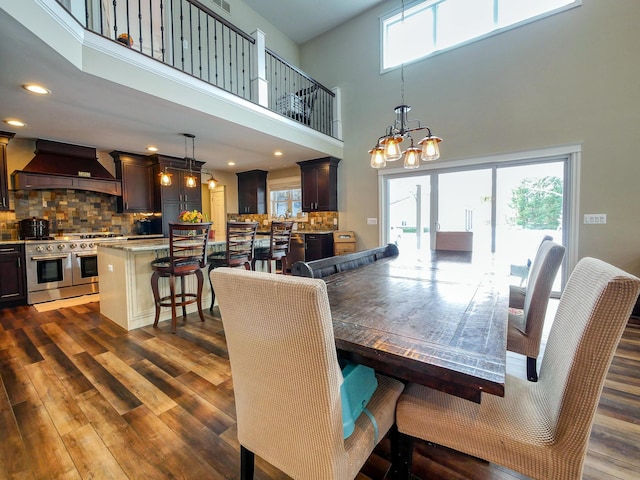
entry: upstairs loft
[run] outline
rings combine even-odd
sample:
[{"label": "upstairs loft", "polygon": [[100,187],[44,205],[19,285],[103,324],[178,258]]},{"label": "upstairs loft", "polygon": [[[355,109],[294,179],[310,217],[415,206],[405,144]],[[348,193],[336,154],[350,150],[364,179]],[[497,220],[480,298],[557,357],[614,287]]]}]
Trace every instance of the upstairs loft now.
[{"label": "upstairs loft", "polygon": [[[308,158],[323,156],[342,157],[341,124],[336,93],[321,84],[265,47],[265,35],[257,29],[249,36],[195,0],[168,0],[161,2],[134,2],[123,0],[58,0],[54,3],[37,0],[14,2],[0,0],[5,17],[17,22],[17,30],[26,30],[52,51],[66,60],[66,66],[88,79],[103,79],[116,87],[121,86],[171,102],[175,111],[192,110],[196,117],[202,116],[214,130],[218,121],[257,133],[253,141],[259,141],[262,135],[285,140],[309,152]],[[127,113],[123,110],[122,121],[127,122]]]}]

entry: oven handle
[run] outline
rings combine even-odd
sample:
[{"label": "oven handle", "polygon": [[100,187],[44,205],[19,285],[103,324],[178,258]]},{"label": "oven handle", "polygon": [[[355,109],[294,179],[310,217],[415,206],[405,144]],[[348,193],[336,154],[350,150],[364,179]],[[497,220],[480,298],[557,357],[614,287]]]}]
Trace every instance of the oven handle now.
[{"label": "oven handle", "polygon": [[77,257],[86,257],[97,256],[97,252],[87,252],[85,253],[75,253],[73,254]]},{"label": "oven handle", "polygon": [[36,256],[32,256],[31,259],[32,261],[47,260],[64,259],[68,258],[68,254],[65,254],[61,255],[56,255]]}]

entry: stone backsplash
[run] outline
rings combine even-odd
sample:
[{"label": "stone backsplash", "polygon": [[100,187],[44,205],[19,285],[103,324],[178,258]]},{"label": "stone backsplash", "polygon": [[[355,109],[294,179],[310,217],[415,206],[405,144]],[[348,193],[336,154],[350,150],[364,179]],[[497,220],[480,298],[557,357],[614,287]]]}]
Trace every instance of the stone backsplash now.
[{"label": "stone backsplash", "polygon": [[0,240],[18,239],[17,221],[34,217],[49,220],[49,229],[52,236],[68,233],[94,231],[107,231],[124,235],[134,234],[137,215],[125,213],[117,213],[116,196],[88,191],[56,189],[57,190],[41,190],[17,191],[9,193],[10,211],[0,212]]},{"label": "stone backsplash", "polygon": [[[317,231],[338,230],[338,211],[330,211],[328,212],[310,212],[302,217],[292,217],[288,219],[297,222],[297,229],[304,231]],[[239,214],[227,214],[227,221],[257,221],[264,229],[268,228],[271,221],[277,219],[266,214]]]}]

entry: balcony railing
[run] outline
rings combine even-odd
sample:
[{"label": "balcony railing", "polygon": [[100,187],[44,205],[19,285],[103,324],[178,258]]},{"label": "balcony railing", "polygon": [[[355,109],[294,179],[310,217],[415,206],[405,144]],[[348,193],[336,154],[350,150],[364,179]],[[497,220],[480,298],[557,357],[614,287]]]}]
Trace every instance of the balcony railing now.
[{"label": "balcony railing", "polygon": [[[254,103],[259,104],[332,137],[334,93],[265,47],[252,36],[242,31],[208,8],[194,0],[84,0],[83,7],[69,0],[56,0],[64,7],[87,29],[182,71],[201,80]],[[259,87],[260,82],[268,84],[266,89]]]}]

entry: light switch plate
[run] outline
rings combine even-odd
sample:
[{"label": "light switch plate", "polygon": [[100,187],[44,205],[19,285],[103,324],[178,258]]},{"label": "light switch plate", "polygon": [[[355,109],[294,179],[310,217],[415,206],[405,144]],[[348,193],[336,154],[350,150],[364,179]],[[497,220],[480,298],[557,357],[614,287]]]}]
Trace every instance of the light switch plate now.
[{"label": "light switch plate", "polygon": [[605,214],[585,214],[584,217],[584,224],[606,224],[607,222],[607,215]]},{"label": "light switch plate", "polygon": [[370,225],[377,225],[377,218],[367,218],[367,224]]}]

